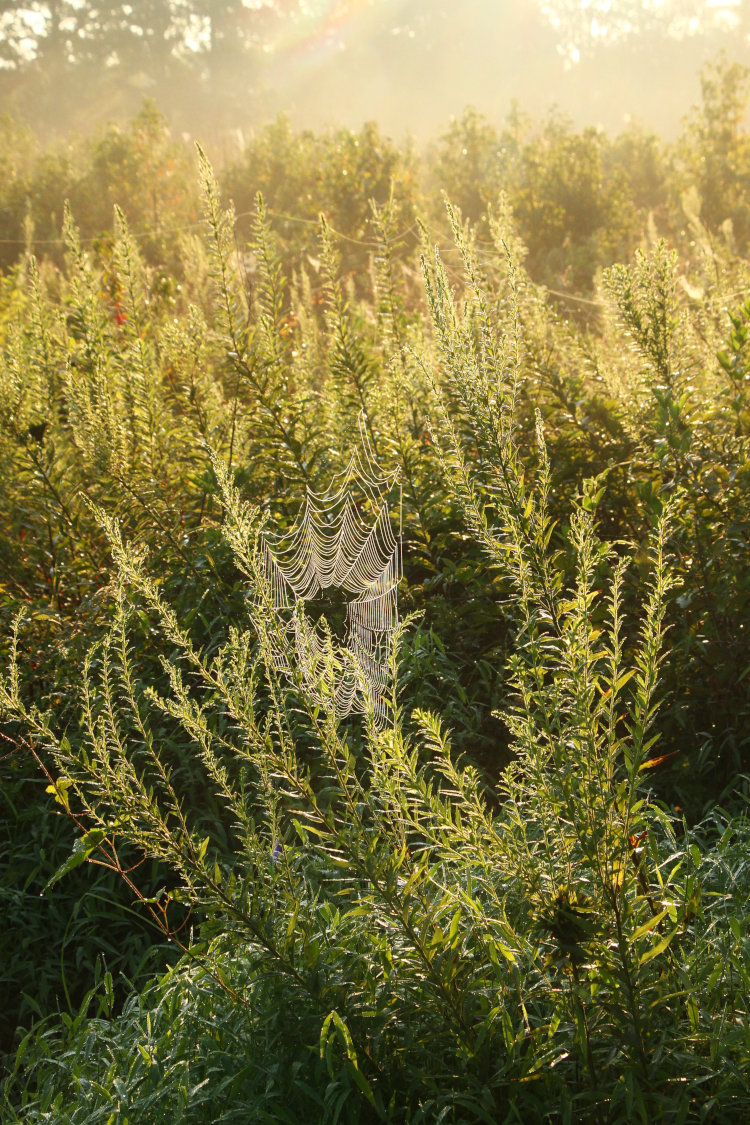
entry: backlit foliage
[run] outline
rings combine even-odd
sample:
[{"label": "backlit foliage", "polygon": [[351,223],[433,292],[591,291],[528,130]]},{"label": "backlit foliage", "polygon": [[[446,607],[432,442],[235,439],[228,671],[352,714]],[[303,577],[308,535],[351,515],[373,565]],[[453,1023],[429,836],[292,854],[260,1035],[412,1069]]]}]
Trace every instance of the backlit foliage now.
[{"label": "backlit foliage", "polygon": [[[322,140],[279,132],[260,141],[306,184],[310,165],[330,152],[327,217],[291,199],[301,226],[269,204],[281,181],[261,163],[269,194],[257,193],[252,164],[224,173],[249,192],[241,223],[203,151],[198,150],[201,224],[163,222],[171,204],[151,193],[160,238],[137,238],[126,205],[145,208],[151,180],[116,208],[109,232],[89,242],[65,207],[59,256],[25,252],[0,287],[0,408],[3,799],[9,812],[0,845],[11,875],[0,890],[8,919],[0,951],[16,1004],[3,1032],[8,1058],[2,1117],[10,1122],[481,1121],[738,1121],[748,1115],[747,813],[742,781],[748,760],[748,265],[692,197],[684,201],[690,236],[675,249],[638,227],[638,211],[603,202],[596,245],[559,242],[581,226],[579,177],[593,185],[613,157],[605,141],[551,121],[544,129],[539,178],[510,180],[508,193],[479,191],[472,223],[455,205],[430,202],[440,243],[417,219],[402,160],[374,130]],[[385,716],[337,717],[323,651],[318,689],[280,672],[276,653],[288,640],[262,561],[263,530],[290,528],[307,487],[323,491],[355,442],[360,415],[380,466],[403,482],[404,574]],[[138,966],[91,936],[115,926],[118,881],[143,953],[148,925],[169,939],[130,990],[116,976]],[[562,319],[538,281],[558,253],[589,291],[597,314],[581,324]],[[62,985],[45,969],[31,1000],[25,938],[38,950],[42,932],[62,938]],[[536,248],[524,245],[523,204],[547,199],[545,237]],[[490,134],[467,117],[445,139],[441,175],[463,129],[481,150]],[[143,125],[158,180],[170,146]],[[82,920],[77,961],[65,956],[68,926]],[[627,197],[638,177],[619,168],[611,182]],[[336,177],[348,168],[360,179],[359,193]]]}]

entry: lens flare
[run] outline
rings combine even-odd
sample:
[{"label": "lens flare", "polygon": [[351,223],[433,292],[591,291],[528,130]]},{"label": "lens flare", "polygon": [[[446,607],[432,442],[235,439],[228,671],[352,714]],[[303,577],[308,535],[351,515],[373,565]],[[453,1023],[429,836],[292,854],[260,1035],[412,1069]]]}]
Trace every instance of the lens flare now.
[{"label": "lens flare", "polygon": [[336,0],[303,0],[293,18],[284,21],[278,35],[268,49],[273,61],[273,69],[276,77],[296,78],[325,66],[336,54],[345,50],[354,39],[366,36],[371,22],[382,29],[384,17],[398,20],[399,13],[409,6],[402,0]]}]

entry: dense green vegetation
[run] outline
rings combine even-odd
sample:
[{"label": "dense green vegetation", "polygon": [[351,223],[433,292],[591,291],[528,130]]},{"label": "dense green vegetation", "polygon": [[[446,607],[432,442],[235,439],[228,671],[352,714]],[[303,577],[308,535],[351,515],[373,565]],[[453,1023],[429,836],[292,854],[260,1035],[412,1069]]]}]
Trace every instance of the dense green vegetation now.
[{"label": "dense green vegetation", "polygon": [[[378,133],[295,134],[281,119],[218,170],[174,141],[150,105],[129,127],[49,153],[9,119],[3,123],[0,429],[1,797],[2,1117],[9,1122],[484,1121],[745,1121],[750,1110],[748,867],[750,416],[750,145],[742,126],[748,74],[721,63],[704,72],[704,101],[672,148],[634,129],[614,140],[551,117],[538,127],[515,112],[501,133],[470,111],[424,156]],[[285,639],[257,553],[263,525],[291,522],[308,488],[323,490],[356,442],[361,411],[380,465],[399,472],[403,491],[403,616],[385,728],[368,715],[343,720],[279,674],[273,652]],[[321,692],[332,672],[333,653],[321,664]]]}]

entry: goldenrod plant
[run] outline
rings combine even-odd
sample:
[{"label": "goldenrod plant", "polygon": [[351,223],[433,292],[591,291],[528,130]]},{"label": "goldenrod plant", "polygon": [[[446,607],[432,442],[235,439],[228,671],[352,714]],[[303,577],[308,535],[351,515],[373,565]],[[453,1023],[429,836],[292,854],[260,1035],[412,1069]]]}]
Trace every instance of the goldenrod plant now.
[{"label": "goldenrod plant", "polygon": [[[435,249],[425,223],[416,260],[405,246],[397,194],[370,207],[373,257],[366,276],[340,277],[338,231],[321,219],[315,249],[287,271],[275,217],[260,196],[245,244],[205,154],[198,152],[204,235],[183,231],[172,281],[142,253],[121,209],[109,241],[87,245],[66,213],[64,267],[28,255],[0,289],[1,396],[3,672],[0,681],[7,871],[0,889],[12,925],[2,937],[6,980],[20,996],[4,1038],[3,1121],[31,1123],[288,1122],[742,1122],[750,1111],[747,930],[746,659],[747,434],[745,393],[748,309],[739,300],[723,323],[719,298],[744,269],[724,250],[696,267],[657,242],[602,278],[602,332],[564,320],[524,268],[523,240],[504,196],[475,229],[450,202],[444,212],[452,242]],[[320,621],[315,673],[276,658],[290,636],[263,563],[264,534],[289,531],[308,487],[323,492],[351,445],[360,418],[383,471],[402,480],[403,574],[382,712],[340,717],[334,698],[342,642],[333,620]],[[23,960],[21,933],[39,940],[41,909],[61,943],[62,987]],[[119,897],[138,949],[130,961],[116,933]],[[699,316],[691,293],[700,282],[709,294]]]}]

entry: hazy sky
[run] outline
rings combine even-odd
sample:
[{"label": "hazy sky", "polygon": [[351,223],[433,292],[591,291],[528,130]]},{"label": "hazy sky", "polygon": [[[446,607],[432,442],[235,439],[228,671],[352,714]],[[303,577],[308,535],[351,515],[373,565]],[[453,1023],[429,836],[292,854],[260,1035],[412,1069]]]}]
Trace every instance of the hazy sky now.
[{"label": "hazy sky", "polygon": [[675,135],[682,117],[699,95],[697,69],[723,46],[731,57],[750,64],[748,0],[343,0],[308,0],[308,17],[276,42],[269,77],[269,106],[287,109],[297,124],[316,125],[326,121],[354,125],[375,117],[390,131],[429,134],[471,103],[495,120],[503,119],[513,98],[535,115],[554,104],[583,124],[600,124],[616,132],[632,116],[668,135]]}]

